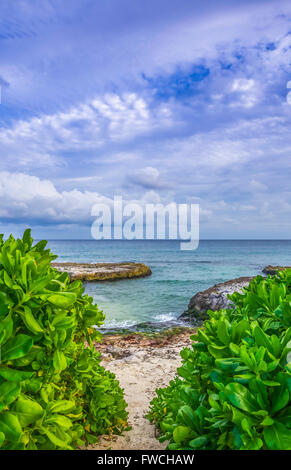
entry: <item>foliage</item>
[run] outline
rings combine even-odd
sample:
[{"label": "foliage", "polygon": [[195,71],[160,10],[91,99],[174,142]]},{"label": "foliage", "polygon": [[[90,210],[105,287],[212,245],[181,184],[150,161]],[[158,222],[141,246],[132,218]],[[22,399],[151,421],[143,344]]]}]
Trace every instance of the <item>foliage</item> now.
[{"label": "foliage", "polygon": [[21,239],[16,240],[11,236],[4,242],[0,236],[0,447],[7,449],[72,449],[79,445],[96,442],[96,436],[103,433],[120,433],[126,426],[127,415],[123,393],[115,376],[100,365],[100,355],[95,350],[93,342],[100,340],[101,335],[92,325],[100,326],[104,318],[103,314],[93,302],[92,298],[85,294],[81,281],[70,282],[68,274],[59,272],[50,266],[55,257],[46,247],[46,241],[41,241],[34,245],[28,229]]},{"label": "foliage", "polygon": [[233,308],[216,312],[208,312],[210,317],[192,338],[194,342],[191,348],[186,348],[181,351],[182,365],[178,370],[178,377],[166,388],[157,390],[157,395],[152,401],[148,417],[161,431],[160,441],[169,440],[168,449],[263,449],[282,450],[291,449],[291,405],[290,401],[291,377],[291,271],[284,271],[273,277],[264,278],[258,275],[242,293],[236,293],[229,297],[233,303]]}]

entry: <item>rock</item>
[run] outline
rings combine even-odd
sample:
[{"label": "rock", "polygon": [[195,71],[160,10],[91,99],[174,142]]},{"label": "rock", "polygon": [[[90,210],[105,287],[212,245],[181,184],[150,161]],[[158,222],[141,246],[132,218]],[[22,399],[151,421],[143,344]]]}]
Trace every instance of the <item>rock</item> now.
[{"label": "rock", "polygon": [[274,275],[279,271],[289,269],[291,269],[291,266],[274,266],[268,265],[261,271],[266,274]]},{"label": "rock", "polygon": [[169,332],[177,329],[177,332],[185,327],[184,322],[177,320],[170,320],[162,322],[144,322],[135,324],[126,328],[100,328],[101,334],[125,334],[129,335],[135,333],[157,333],[161,332],[168,330]]},{"label": "rock", "polygon": [[131,352],[128,350],[123,349],[115,346],[110,345],[106,348],[105,353],[107,355],[112,359],[122,359],[131,355]]},{"label": "rock", "polygon": [[229,281],[217,284],[204,291],[199,292],[192,297],[189,303],[188,308],[180,317],[180,319],[187,320],[197,324],[206,319],[207,319],[207,310],[219,310],[223,308],[230,308],[231,302],[226,296],[235,292],[241,292],[242,288],[247,286],[254,277],[241,277]]},{"label": "rock", "polygon": [[52,266],[60,272],[67,272],[69,275],[71,280],[94,281],[112,281],[124,279],[143,277],[150,275],[152,273],[150,268],[146,265],[142,263],[136,263],[132,262],[124,263],[96,263],[92,264],[88,263],[75,263],[65,262],[63,263],[52,263]]}]

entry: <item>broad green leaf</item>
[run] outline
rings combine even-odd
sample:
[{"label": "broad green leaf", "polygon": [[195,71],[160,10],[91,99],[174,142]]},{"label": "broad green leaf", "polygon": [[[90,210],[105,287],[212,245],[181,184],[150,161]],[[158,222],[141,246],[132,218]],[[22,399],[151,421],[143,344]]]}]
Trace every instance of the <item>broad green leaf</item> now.
[{"label": "broad green leaf", "polygon": [[283,408],[288,404],[290,399],[289,394],[290,396],[288,388],[284,385],[281,385],[281,386],[275,389],[272,395],[272,407],[271,411],[273,414],[277,412]]},{"label": "broad green leaf", "polygon": [[212,369],[210,373],[210,378],[213,383],[221,384],[223,380],[223,374],[221,370],[217,369]]},{"label": "broad green leaf", "polygon": [[289,406],[280,411],[282,412],[280,412],[276,417],[276,421],[277,420],[285,425],[289,428],[291,428],[291,406]]},{"label": "broad green leaf", "polygon": [[31,337],[23,334],[19,334],[13,338],[8,341],[2,348],[2,361],[5,362],[14,359],[20,358],[26,355],[33,345],[33,341]]},{"label": "broad green leaf", "polygon": [[253,436],[252,430],[249,422],[247,418],[243,418],[245,419],[242,419],[241,424],[242,429],[252,438]]},{"label": "broad green leaf", "polygon": [[5,434],[2,432],[0,432],[0,449],[3,444],[5,440]]},{"label": "broad green leaf", "polygon": [[5,269],[4,274],[4,283],[5,283],[7,287],[12,288],[14,287],[14,283],[10,276],[9,275]]},{"label": "broad green leaf", "polygon": [[172,432],[174,430],[175,426],[174,424],[170,424],[165,421],[162,421],[160,426],[162,430],[162,431],[166,432],[168,431]]},{"label": "broad green leaf", "polygon": [[76,294],[74,293],[67,292],[57,293],[59,294],[50,295],[47,299],[48,301],[58,307],[63,308],[67,308],[69,307],[76,302]]},{"label": "broad green leaf", "polygon": [[23,393],[36,394],[41,389],[42,385],[42,380],[40,376],[39,378],[35,378],[27,379],[21,383],[21,389]]},{"label": "broad green leaf", "polygon": [[0,432],[4,433],[6,438],[7,439],[11,441],[18,441],[22,433],[22,429],[18,419],[16,415],[14,413],[10,412],[5,412],[1,414],[0,415]]},{"label": "broad green leaf", "polygon": [[46,428],[44,427],[42,427],[43,432],[45,432],[45,433],[51,442],[57,447],[61,449],[70,450],[72,450],[72,447],[66,444],[66,442],[57,437],[55,434]]},{"label": "broad green leaf", "polygon": [[13,369],[6,367],[1,367],[0,365],[0,376],[8,381],[20,381],[28,379],[33,375],[33,372],[29,372],[20,370]]},{"label": "broad green leaf", "polygon": [[195,418],[197,419],[195,416],[193,411],[191,407],[187,405],[184,405],[179,409],[178,414],[183,420],[183,421],[186,426],[195,427]]},{"label": "broad green leaf", "polygon": [[15,405],[14,410],[15,413],[18,417],[20,424],[25,427],[33,423],[39,419],[43,416],[44,411],[40,404],[33,400],[26,398],[23,396],[18,399]]},{"label": "broad green leaf", "polygon": [[264,428],[263,433],[266,444],[269,449],[274,450],[291,450],[291,430],[289,429],[281,423],[275,422],[272,426]]},{"label": "broad green leaf", "polygon": [[215,358],[222,358],[226,357],[228,349],[228,347],[222,346],[218,346],[208,345],[208,349],[211,355]]},{"label": "broad green leaf", "polygon": [[251,413],[253,411],[258,411],[259,407],[257,402],[255,398],[246,387],[238,383],[229,383],[225,388],[225,394],[229,401],[235,406],[243,410]]},{"label": "broad green leaf", "polygon": [[1,337],[0,341],[0,345],[4,345],[9,339],[11,336],[13,332],[13,322],[11,313],[5,317],[7,318],[2,319],[4,320],[0,320],[0,333]]},{"label": "broad green leaf", "polygon": [[240,353],[240,349],[238,345],[233,343],[230,343],[229,346],[230,349],[233,354],[239,355]]},{"label": "broad green leaf", "polygon": [[261,424],[263,426],[270,426],[274,424],[274,420],[269,416],[268,416],[264,418]]},{"label": "broad green leaf", "polygon": [[230,337],[226,323],[224,320],[222,320],[218,322],[217,335],[219,339],[223,344],[228,345],[230,341]]},{"label": "broad green leaf", "polygon": [[73,424],[71,420],[67,417],[66,416],[55,414],[57,415],[53,415],[45,420],[45,424],[56,424],[61,427],[65,430],[67,430],[71,428]]},{"label": "broad green leaf", "polygon": [[40,324],[39,323],[34,317],[31,310],[28,306],[24,306],[24,312],[20,314],[25,324],[29,330],[36,334],[42,333],[44,331]]},{"label": "broad green leaf", "polygon": [[67,367],[67,362],[66,358],[64,354],[61,350],[55,350],[53,357],[53,364],[56,371],[58,371],[65,370]]},{"label": "broad green leaf", "polygon": [[75,325],[76,321],[73,317],[69,317],[64,314],[60,314],[62,315],[55,316],[52,322],[52,325],[56,327],[57,329],[61,329],[63,328],[67,329],[71,328]]},{"label": "broad green leaf", "polygon": [[52,403],[49,409],[50,413],[64,413],[64,414],[68,413],[74,409],[75,408],[75,404],[73,401],[67,400],[59,400],[53,403]]},{"label": "broad green leaf", "polygon": [[9,302],[8,297],[6,293],[0,291],[0,318],[5,316],[8,314],[9,308]]},{"label": "broad green leaf", "polygon": [[253,437],[247,436],[248,437],[244,437],[244,449],[247,450],[260,450],[263,446],[263,442],[261,438],[257,437]]},{"label": "broad green leaf", "polygon": [[15,401],[19,394],[20,394],[20,390],[21,388],[19,383],[17,382],[4,382],[4,383],[0,385],[0,406],[1,408],[1,404],[6,406],[10,404],[14,401]]},{"label": "broad green leaf", "polygon": [[201,449],[202,448],[206,445],[208,440],[207,437],[203,436],[202,436],[194,439],[189,442],[190,447],[195,450],[197,449]]},{"label": "broad green leaf", "polygon": [[174,431],[173,434],[173,436],[175,443],[181,443],[187,439],[191,433],[191,428],[184,426],[177,426]]},{"label": "broad green leaf", "polygon": [[29,228],[30,229],[26,229],[24,232],[22,239],[25,244],[27,244],[27,248],[31,248],[31,247],[33,240],[31,236],[31,229]]},{"label": "broad green leaf", "polygon": [[176,443],[172,443],[168,445],[167,449],[170,450],[178,450],[180,449],[180,445]]},{"label": "broad green leaf", "polygon": [[52,273],[51,275],[47,275],[34,281],[30,288],[31,292],[36,293],[42,291],[49,283],[53,278],[53,277]]},{"label": "broad green leaf", "polygon": [[229,357],[231,358],[216,359],[215,363],[221,370],[226,371],[234,372],[237,368],[239,365],[239,364],[236,358]]}]

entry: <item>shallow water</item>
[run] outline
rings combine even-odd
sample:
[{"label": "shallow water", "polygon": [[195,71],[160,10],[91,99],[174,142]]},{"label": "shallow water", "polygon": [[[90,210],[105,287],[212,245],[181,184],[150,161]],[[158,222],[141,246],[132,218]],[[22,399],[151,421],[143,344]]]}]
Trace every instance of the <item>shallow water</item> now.
[{"label": "shallow water", "polygon": [[191,297],[197,292],[215,284],[237,277],[260,274],[263,267],[269,264],[278,265],[291,265],[291,240],[280,241],[270,240],[232,240],[201,240],[197,251],[181,251],[179,241],[137,241],[55,240],[50,240],[49,247],[59,256],[58,261],[93,262],[118,262],[127,261],[144,262],[152,268],[152,276],[144,278],[114,282],[92,283],[86,283],[86,290],[93,298],[106,315],[105,327],[109,328],[116,327],[128,327],[141,322],[161,322],[176,319],[186,308]]}]

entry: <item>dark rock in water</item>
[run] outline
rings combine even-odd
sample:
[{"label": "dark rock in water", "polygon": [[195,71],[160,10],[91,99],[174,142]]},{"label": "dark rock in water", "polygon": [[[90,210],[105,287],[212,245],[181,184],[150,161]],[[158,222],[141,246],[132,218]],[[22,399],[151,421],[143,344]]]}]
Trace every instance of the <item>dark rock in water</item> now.
[{"label": "dark rock in water", "polygon": [[274,266],[268,265],[261,271],[266,274],[274,275],[279,271],[285,270],[287,269],[291,269],[291,266]]},{"label": "dark rock in water", "polygon": [[217,284],[204,291],[199,292],[192,297],[189,303],[188,308],[179,318],[180,319],[187,320],[192,323],[193,322],[197,324],[197,321],[201,323],[203,321],[208,318],[207,311],[209,310],[216,311],[225,308],[230,308],[231,302],[227,297],[228,294],[232,294],[235,292],[241,292],[244,287],[248,286],[249,283],[254,277],[241,277],[229,281]]}]

